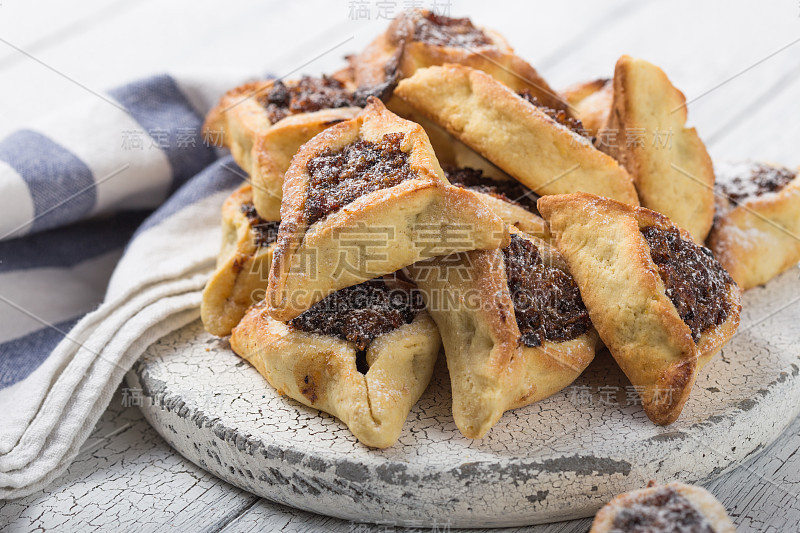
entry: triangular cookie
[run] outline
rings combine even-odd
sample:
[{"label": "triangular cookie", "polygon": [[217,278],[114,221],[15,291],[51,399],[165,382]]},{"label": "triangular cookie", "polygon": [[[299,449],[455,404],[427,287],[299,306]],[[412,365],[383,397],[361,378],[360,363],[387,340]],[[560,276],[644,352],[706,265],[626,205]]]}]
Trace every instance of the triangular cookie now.
[{"label": "triangular cookie", "polygon": [[599,335],[642,398],[645,411],[653,422],[664,425],[676,421],[688,397],[699,369],[729,340],[738,326],[741,306],[739,288],[708,250],[694,243],[687,232],[679,229],[661,214],[585,193],[542,197],[538,202],[540,212],[549,223],[557,247],[566,260]]},{"label": "triangular cookie", "polygon": [[267,284],[269,270],[280,222],[263,220],[255,211],[251,186],[246,184],[235,191],[224,203],[222,209],[222,246],[215,271],[204,288],[201,307],[201,316],[205,329],[210,333],[220,336],[228,335],[250,306],[263,299]]},{"label": "triangular cookie", "polygon": [[497,422],[506,410],[524,406],[550,396],[572,383],[593,359],[599,339],[592,326],[576,285],[558,252],[546,242],[512,229],[510,245],[501,250],[473,251],[416,263],[407,269],[426,299],[427,308],[441,331],[452,386],[454,419],[459,430],[467,437],[480,438]]},{"label": "triangular cookie", "polygon": [[486,176],[495,180],[514,180],[508,174],[450,134],[443,128],[412,108],[402,100],[398,98],[392,98],[387,106],[388,109],[402,118],[421,125],[428,136],[437,158],[442,167],[472,168],[480,171]]},{"label": "triangular cookie", "polygon": [[414,111],[400,99],[392,99],[393,111],[402,117],[422,126],[428,136],[437,158],[448,181],[452,184],[473,192],[497,215],[507,224],[515,226],[521,230],[547,239],[549,235],[546,224],[536,213],[536,194],[423,115]]},{"label": "triangular cookie", "polygon": [[300,79],[287,81],[271,80],[248,83],[228,91],[208,114],[204,127],[204,139],[211,144],[228,147],[237,163],[252,179],[254,203],[259,214],[267,219],[278,219],[283,176],[293,155],[302,144],[324,129],[341,121],[352,118],[361,111],[363,100],[354,93],[352,85],[330,77],[313,77],[305,76]]},{"label": "triangular cookie", "polygon": [[252,150],[252,167],[250,173],[253,189],[254,203],[259,214],[269,218],[280,218],[280,209],[284,176],[289,167],[293,157],[303,144],[328,127],[356,116],[360,108],[349,107],[341,109],[329,109],[289,116],[283,119],[256,138]]},{"label": "triangular cookie", "polygon": [[674,531],[716,533],[736,533],[736,528],[728,516],[725,508],[712,494],[702,487],[673,482],[659,487],[652,480],[646,488],[620,494],[605,505],[596,515],[589,533],[616,533],[625,531],[640,532]]},{"label": "triangular cookie", "polygon": [[363,113],[356,118],[333,126],[306,143],[294,158],[285,179],[281,211],[282,219],[267,294],[272,316],[280,321],[292,319],[332,292],[400,269],[421,259],[474,249],[493,249],[507,244],[508,233],[502,220],[474,195],[447,182],[422,127],[390,113],[378,99],[372,97]]},{"label": "triangular cookie", "polygon": [[507,224],[515,226],[525,232],[547,239],[549,235],[546,224],[536,213],[536,194],[423,115],[415,111],[401,100],[392,99],[393,111],[402,117],[422,126],[428,136],[437,158],[449,182],[477,194],[486,205]]},{"label": "triangular cookie", "polygon": [[400,13],[389,26],[387,30],[377,38],[361,53],[350,58],[356,85],[360,87],[384,87],[387,94],[399,80],[412,76],[417,69],[448,63],[462,64],[485,72],[516,91],[528,90],[549,107],[563,109],[566,105],[531,65],[516,55],[504,38],[495,31],[477,27],[467,18],[453,18],[436,14],[424,9],[415,9]]},{"label": "triangular cookie", "polygon": [[782,272],[797,265],[800,260],[800,180],[797,170],[764,163],[743,162],[731,164],[716,164],[716,214],[714,224],[708,238],[708,244],[720,262],[730,273],[739,286],[744,290],[763,284]]},{"label": "triangular cookie", "polygon": [[686,229],[698,243],[702,243],[710,230],[714,215],[714,173],[711,160],[695,129],[686,127],[687,109],[685,97],[670,81],[660,68],[644,60],[623,56],[616,63],[613,84],[613,104],[606,126],[598,133],[597,146],[613,156],[624,165],[633,178],[639,195],[641,205],[665,215],[680,227]]},{"label": "triangular cookie", "polygon": [[458,65],[446,65],[418,70],[413,76],[400,82],[395,94],[512,176],[540,195],[585,191],[638,205],[638,199],[630,176],[613,158],[594,148],[590,139],[582,135],[581,126],[563,113],[542,106],[527,93],[518,94],[483,72]]},{"label": "triangular cookie", "polygon": [[368,446],[385,448],[397,441],[409,412],[429,383],[441,344],[437,328],[413,290],[406,284],[376,279],[334,293],[289,323],[278,322],[270,316],[263,302],[251,308],[231,335],[231,346],[235,352],[250,362],[277,391],[313,408],[323,410],[344,422],[359,441]]}]

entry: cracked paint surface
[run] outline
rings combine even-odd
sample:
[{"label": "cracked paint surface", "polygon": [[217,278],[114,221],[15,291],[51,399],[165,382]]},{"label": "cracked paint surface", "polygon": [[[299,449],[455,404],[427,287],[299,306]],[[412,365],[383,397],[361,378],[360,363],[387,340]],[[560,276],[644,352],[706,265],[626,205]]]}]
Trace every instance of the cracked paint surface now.
[{"label": "cracked paint surface", "polygon": [[[600,355],[573,386],[544,401],[507,413],[484,439],[474,442],[461,436],[451,419],[448,381],[441,360],[429,389],[412,411],[397,445],[385,450],[369,449],[358,443],[339,420],[278,395],[257,372],[231,352],[226,341],[205,334],[197,322],[153,345],[127,378],[131,387],[141,387],[153,401],[144,414],[171,444],[189,459],[233,484],[281,503],[345,519],[400,522],[417,527],[434,520],[456,526],[478,523],[488,526],[507,526],[589,516],[616,494],[644,486],[649,479],[707,482],[752,456],[774,440],[796,415],[800,404],[800,347],[795,339],[800,306],[791,306],[776,315],[772,312],[789,302],[798,284],[798,271],[791,271],[768,285],[745,294],[741,330],[703,372],[679,421],[666,428],[651,424],[639,406],[626,404],[623,391],[630,385],[608,355]],[[609,401],[608,386],[617,389],[615,401]]]},{"label": "cracked paint surface", "polygon": [[[338,533],[357,531],[372,532],[403,531],[399,528],[358,524],[314,514],[260,499],[222,481],[175,453],[143,418],[137,406],[124,407],[118,392],[98,424],[93,435],[68,471],[45,490],[22,499],[0,502],[0,531],[101,531],[147,533],[157,531],[223,531],[227,533],[274,531],[332,531]],[[755,445],[743,464],[705,485],[725,505],[740,531],[789,531],[800,522],[800,418],[796,418],[789,429],[771,446]],[[258,473],[292,482],[295,465],[307,474],[329,472],[331,463],[321,457],[304,455],[300,449],[272,445],[263,454],[284,463]],[[755,402],[767,401],[777,405],[794,401],[790,393],[782,399],[772,390],[795,379],[796,372],[791,365],[787,371],[773,376],[759,387],[754,380],[747,387],[756,390]],[[403,497],[413,498],[417,489],[407,470],[387,463],[374,468],[375,475],[387,483],[410,483]],[[529,533],[574,533],[587,531],[591,519],[517,529]],[[666,442],[682,450],[687,432],[684,426],[682,430],[666,428],[656,433],[652,440]],[[527,494],[525,504],[553,497],[547,488]],[[715,385],[704,382],[711,399],[725,389],[724,382]],[[257,445],[258,438],[233,440],[244,450]],[[432,518],[425,523],[442,529],[449,524]],[[161,431],[177,434],[181,426],[165,425]],[[205,406],[211,408],[221,392],[215,390]],[[754,313],[748,319],[751,323],[769,313]],[[771,419],[778,430],[785,421],[776,416]],[[739,452],[738,444],[735,449],[718,449],[719,454]],[[212,440],[218,446],[227,446],[220,438]],[[724,414],[710,416],[719,421],[724,421]],[[589,493],[600,491],[599,486],[590,486]],[[224,461],[224,454],[217,451],[215,455]]]},{"label": "cracked paint surface", "polygon": [[64,475],[45,489],[24,498],[0,503],[0,530],[7,531],[162,531],[166,528],[178,530],[196,530],[196,523],[214,524],[224,518],[226,513],[238,514],[241,509],[254,503],[258,498],[218,480],[212,475],[174,453],[148,425],[136,407],[125,407],[119,390],[82,450]]}]

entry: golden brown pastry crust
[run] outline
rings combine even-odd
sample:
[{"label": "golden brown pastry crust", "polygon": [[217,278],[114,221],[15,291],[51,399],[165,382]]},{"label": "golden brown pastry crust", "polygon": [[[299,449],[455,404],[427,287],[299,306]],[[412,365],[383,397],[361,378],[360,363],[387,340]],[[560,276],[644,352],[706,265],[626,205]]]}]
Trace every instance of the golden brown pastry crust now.
[{"label": "golden brown pastry crust", "polygon": [[[670,230],[676,227],[665,217],[648,209],[636,208],[611,200],[584,193],[541,197],[538,202],[539,211],[548,222],[557,247],[565,259],[578,286],[593,323],[603,341],[632,384],[639,388],[645,411],[653,422],[663,425],[671,423],[678,417],[689,395],[698,371],[731,337],[738,326],[741,306],[739,290],[734,283],[729,284],[727,297],[731,306],[725,322],[705,330],[695,344],[689,326],[681,319],[675,306],[665,293],[666,288],[652,259],[650,249],[640,230],[650,226]],[[682,239],[691,240],[687,232],[681,230]]]},{"label": "golden brown pastry crust", "polygon": [[[267,296],[273,318],[289,321],[332,292],[381,275],[394,272],[421,259],[472,249],[491,249],[506,245],[508,233],[503,221],[471,193],[448,183],[437,161],[424,130],[417,124],[401,119],[386,109],[378,99],[372,98],[363,113],[356,118],[329,128],[304,145],[295,157],[285,179],[281,211],[282,221],[271,271]],[[408,154],[408,165],[415,176],[394,186],[367,193],[309,226],[304,212],[309,190],[308,161],[329,149],[335,152],[359,140],[378,142],[389,133],[402,133],[401,150]],[[448,228],[459,228],[463,235],[455,242],[447,242]],[[348,241],[347,247],[338,242],[344,239]]]},{"label": "golden brown pastry crust", "polygon": [[226,336],[244,315],[249,307],[264,297],[272,255],[275,247],[274,242],[265,246],[260,243],[257,230],[253,229],[253,221],[249,219],[242,208],[253,203],[252,186],[245,184],[235,191],[224,203],[222,209],[222,245],[217,263],[217,267],[204,288],[201,306],[201,317],[206,331],[216,336]]},{"label": "golden brown pastry crust", "polygon": [[549,228],[544,220],[524,207],[502,200],[491,195],[466,189],[473,194],[499,217],[500,217],[505,224],[512,226],[523,232],[549,242],[551,238]]},{"label": "golden brown pastry crust", "polygon": [[[593,359],[599,340],[593,328],[574,339],[563,342],[546,341],[539,347],[528,347],[522,343],[506,275],[503,252],[499,250],[479,250],[419,262],[407,269],[425,297],[429,312],[439,327],[445,351],[452,387],[454,420],[461,433],[470,438],[481,438],[501,417],[505,411],[533,403],[554,394],[574,381]],[[512,233],[533,243],[547,263],[567,272],[566,265],[556,250],[545,242],[512,229]]]},{"label": "golden brown pastry crust", "polygon": [[261,216],[268,219],[279,219],[280,200],[283,176],[292,157],[302,144],[324,129],[339,122],[353,118],[362,110],[358,107],[344,107],[290,115],[272,124],[265,108],[259,101],[259,97],[264,95],[274,86],[274,79],[244,84],[227,92],[207,116],[204,126],[205,138],[214,143],[229,148],[236,163],[251,177],[256,208]]},{"label": "golden brown pastry crust", "polygon": [[397,16],[385,32],[377,38],[361,53],[351,58],[356,84],[361,87],[370,87],[391,84],[411,76],[417,69],[444,64],[460,64],[485,72],[517,92],[527,89],[542,102],[555,109],[562,109],[566,106],[558,94],[554,91],[532,66],[516,55],[504,38],[496,32],[481,28],[491,43],[475,47],[438,45],[414,40],[416,23],[431,13],[427,10],[416,9],[404,12]]},{"label": "golden brown pastry crust", "polygon": [[441,344],[437,327],[425,311],[420,311],[412,322],[374,339],[367,348],[366,357],[369,368],[364,375],[356,367],[356,345],[337,337],[299,331],[271,317],[262,303],[251,308],[233,331],[230,342],[234,351],[253,365],[280,394],[288,396],[310,407],[327,412],[344,422],[359,441],[368,446],[382,448],[391,446],[398,438],[409,412],[429,383]]},{"label": "golden brown pastry crust", "polygon": [[597,145],[622,163],[634,179],[642,206],[666,215],[678,226],[689,231],[696,242],[703,243],[712,225],[714,214],[714,178],[713,165],[704,145],[694,128],[686,128],[687,110],[685,97],[670,81],[662,70],[649,62],[623,55],[617,62],[614,73],[612,110],[606,125],[598,135]]},{"label": "golden brown pastry crust", "polygon": [[779,274],[796,265],[800,260],[800,176],[796,175],[791,182],[778,191],[742,200],[737,206],[722,194],[717,194],[717,216],[708,239],[708,243],[718,261],[726,268],[743,291],[765,283]]},{"label": "golden brown pastry crust", "polygon": [[584,82],[575,84],[562,91],[562,96],[567,103],[570,114],[581,121],[587,132],[593,137],[597,136],[599,131],[606,125],[613,102],[613,82],[609,79],[599,79],[588,82]]},{"label": "golden brown pastry crust", "polygon": [[557,194],[583,191],[598,194],[636,205],[638,201],[632,180],[626,171],[611,157],[594,148],[589,140],[558,124],[545,113],[487,74],[459,65],[447,65],[418,70],[412,77],[401,81],[395,92],[399,97],[538,194]]},{"label": "golden brown pastry crust", "polygon": [[251,155],[252,147],[255,139],[272,125],[264,108],[258,100],[258,96],[266,93],[274,85],[274,80],[268,80],[247,83],[230,90],[223,95],[218,103],[207,115],[203,126],[204,136],[210,143],[229,148],[237,164],[249,175],[252,168]]},{"label": "golden brown pastry crust", "polygon": [[450,134],[443,128],[414,109],[399,98],[392,98],[387,104],[388,109],[402,118],[421,125],[428,136],[437,158],[441,166],[449,166],[462,168],[466,167],[481,170],[484,175],[495,180],[513,180],[510,176],[501,169]]},{"label": "golden brown pastry crust", "polygon": [[603,507],[596,515],[589,533],[605,533],[614,530],[614,522],[620,510],[629,508],[635,505],[647,505],[648,499],[666,489],[674,491],[691,505],[708,522],[714,533],[735,533],[735,528],[722,504],[710,493],[702,487],[675,482],[670,483],[663,486],[653,486],[652,482],[647,488],[620,494]]},{"label": "golden brown pastry crust", "polygon": [[253,143],[251,160],[253,164],[250,173],[253,188],[254,202],[257,210],[263,217],[279,219],[284,175],[288,169],[292,159],[302,145],[322,131],[333,125],[355,117],[362,109],[355,107],[320,110],[316,112],[291,115],[279,121],[258,136]]}]

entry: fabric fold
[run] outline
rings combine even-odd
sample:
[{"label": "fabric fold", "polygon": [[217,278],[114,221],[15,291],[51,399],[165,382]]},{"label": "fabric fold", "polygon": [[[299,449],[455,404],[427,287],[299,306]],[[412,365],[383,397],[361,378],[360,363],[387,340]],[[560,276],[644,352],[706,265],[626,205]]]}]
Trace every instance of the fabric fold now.
[{"label": "fabric fold", "polygon": [[[11,191],[0,203],[20,206],[3,214],[0,229],[0,265],[0,467],[0,498],[20,498],[45,486],[62,474],[80,451],[125,374],[151,343],[198,318],[202,289],[215,262],[220,240],[219,209],[230,191],[243,182],[243,174],[230,157],[217,158],[217,153],[202,140],[203,105],[216,97],[200,86],[168,76],[156,76],[110,91],[110,98],[117,106],[99,100],[89,109],[73,110],[47,124],[18,131],[0,142],[0,191]],[[78,277],[87,283],[64,283],[74,290],[85,290],[81,301],[102,303],[81,317],[75,317],[76,305],[59,305],[71,296],[56,283],[45,283],[48,276],[69,281]],[[10,286],[20,280],[49,291],[45,298],[22,299]],[[143,132],[144,148],[129,144],[131,131]],[[103,181],[102,172],[124,167],[116,176]],[[156,209],[143,222],[142,209]],[[122,257],[109,274],[116,253]],[[15,301],[3,294],[16,294]],[[5,327],[3,323],[25,325]]]}]

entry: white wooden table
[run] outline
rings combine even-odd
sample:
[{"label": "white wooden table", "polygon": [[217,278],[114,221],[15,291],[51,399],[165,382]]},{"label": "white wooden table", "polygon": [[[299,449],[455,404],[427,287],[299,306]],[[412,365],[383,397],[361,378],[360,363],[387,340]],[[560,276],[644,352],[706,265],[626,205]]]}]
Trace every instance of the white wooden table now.
[{"label": "white wooden table", "polygon": [[[439,8],[502,31],[521,54],[532,62],[555,88],[586,79],[610,75],[616,58],[624,52],[661,65],[690,101],[689,115],[715,158],[766,159],[793,166],[800,164],[800,121],[796,120],[800,93],[800,5],[795,1],[756,4],[742,0],[717,3],[688,0],[667,3],[566,1],[543,4],[460,0],[253,1],[228,2],[85,0],[79,4],[52,0],[0,0],[0,136],[82,99],[98,98],[93,93],[134,78],[161,72],[212,76],[221,72],[260,73],[318,72],[336,69],[342,55],[359,49],[386,25],[385,17],[410,5]],[[392,531],[313,515],[273,504],[221,482],[175,453],[143,419],[136,406],[124,406],[119,392],[70,470],[44,491],[16,501],[0,502],[0,530],[215,531]],[[708,485],[729,510],[740,531],[797,531],[800,526],[800,420],[796,420],[779,440],[754,459]],[[526,528],[533,532],[586,531],[590,520]]]}]

